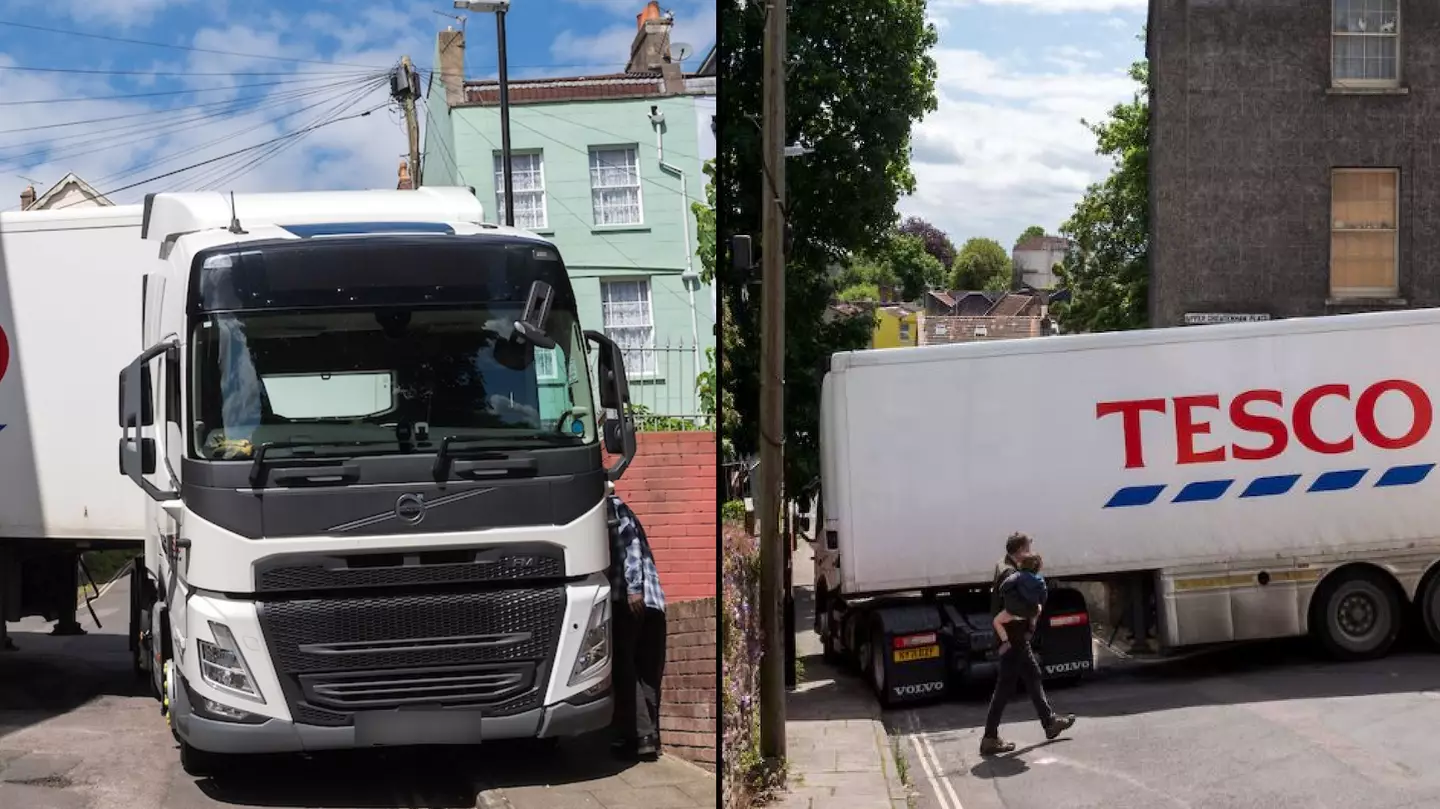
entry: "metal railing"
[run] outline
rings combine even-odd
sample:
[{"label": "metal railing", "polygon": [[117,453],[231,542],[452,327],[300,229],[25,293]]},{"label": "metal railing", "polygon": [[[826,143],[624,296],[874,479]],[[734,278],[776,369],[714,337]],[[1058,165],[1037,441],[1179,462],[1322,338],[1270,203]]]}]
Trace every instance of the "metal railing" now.
[{"label": "metal railing", "polygon": [[705,413],[697,383],[698,377],[710,367],[703,345],[699,348],[687,342],[659,343],[653,348],[627,350],[625,360],[631,403],[631,412],[638,429],[649,431],[678,430],[714,430],[714,413]]}]

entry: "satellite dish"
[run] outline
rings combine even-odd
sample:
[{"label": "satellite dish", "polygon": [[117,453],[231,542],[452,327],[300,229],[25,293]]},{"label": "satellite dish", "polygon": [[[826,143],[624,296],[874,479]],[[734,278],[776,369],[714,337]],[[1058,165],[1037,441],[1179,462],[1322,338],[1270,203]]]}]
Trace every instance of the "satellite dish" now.
[{"label": "satellite dish", "polygon": [[674,48],[676,61],[682,62],[694,53],[694,47],[688,43],[675,43]]}]

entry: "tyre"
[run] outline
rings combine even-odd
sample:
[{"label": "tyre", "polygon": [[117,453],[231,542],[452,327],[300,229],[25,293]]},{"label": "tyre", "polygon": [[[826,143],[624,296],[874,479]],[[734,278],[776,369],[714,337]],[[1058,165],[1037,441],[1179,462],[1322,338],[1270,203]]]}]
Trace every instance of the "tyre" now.
[{"label": "tyre", "polygon": [[221,769],[222,757],[215,754],[200,750],[181,740],[179,744],[181,766],[185,773],[193,777],[202,778],[217,774]]},{"label": "tyre", "polygon": [[877,627],[872,630],[867,646],[869,653],[869,678],[871,685],[882,708],[887,709],[891,708],[893,703],[888,688],[886,677],[886,662],[885,657],[887,649],[881,630]]},{"label": "tyre", "polygon": [[1336,572],[1332,581],[1327,581],[1316,595],[1312,610],[1311,628],[1329,654],[1341,660],[1373,659],[1385,655],[1398,637],[1401,626],[1402,607],[1401,600],[1391,583],[1383,574],[1366,569]]},{"label": "tyre", "polygon": [[817,604],[816,629],[821,645],[823,662],[830,665],[839,665],[842,661],[842,657],[835,644],[834,634],[831,630],[831,621],[828,613],[821,613]]},{"label": "tyre", "polygon": [[1422,623],[1428,636],[1434,644],[1440,645],[1440,575],[1435,575],[1428,578],[1417,595],[1416,600],[1419,607]]}]

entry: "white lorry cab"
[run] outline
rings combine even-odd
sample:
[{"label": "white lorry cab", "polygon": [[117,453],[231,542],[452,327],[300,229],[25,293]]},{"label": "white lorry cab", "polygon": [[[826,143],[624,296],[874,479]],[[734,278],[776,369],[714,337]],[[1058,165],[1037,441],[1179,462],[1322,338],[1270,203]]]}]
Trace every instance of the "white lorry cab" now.
[{"label": "white lorry cab", "polygon": [[1438,309],[835,354],[823,385],[821,418],[822,496],[815,527],[817,626],[829,655],[854,654],[884,702],[942,695],[954,681],[988,671],[995,658],[986,595],[1009,534],[1022,531],[1036,541],[1053,591],[1036,639],[1043,672],[1050,677],[1072,677],[1092,669],[1091,616],[1102,611],[1111,631],[1125,629],[1160,653],[1203,645],[1313,634],[1336,656],[1361,659],[1385,654],[1410,616],[1440,642],[1440,499],[1432,495],[1440,436],[1434,428],[1440,371],[1422,348],[1440,338]]},{"label": "white lorry cab", "polygon": [[[32,415],[50,407],[70,408],[68,429],[116,436],[113,386],[118,378],[119,468],[106,474],[131,494],[125,502],[100,485],[122,539],[143,539],[144,560],[131,575],[131,635],[136,667],[153,680],[190,772],[210,770],[219,755],[566,736],[608,726],[611,712],[611,556],[606,495],[635,454],[622,352],[601,333],[583,330],[564,263],[554,244],[528,232],[482,224],[481,205],[466,189],[424,188],[412,191],[151,195],[123,229],[50,295],[73,312],[103,311],[82,335],[104,362],[72,359],[67,382],[37,367],[64,357],[44,354],[46,312],[21,310],[9,328],[24,379],[0,404],[21,401]],[[46,493],[60,490],[53,462],[87,470],[96,464],[90,453],[39,461]],[[27,433],[39,458],[63,425],[32,419]],[[51,251],[78,250],[102,237],[78,232],[51,242]],[[11,264],[10,286],[41,271]],[[602,444],[618,459],[606,468]]]}]

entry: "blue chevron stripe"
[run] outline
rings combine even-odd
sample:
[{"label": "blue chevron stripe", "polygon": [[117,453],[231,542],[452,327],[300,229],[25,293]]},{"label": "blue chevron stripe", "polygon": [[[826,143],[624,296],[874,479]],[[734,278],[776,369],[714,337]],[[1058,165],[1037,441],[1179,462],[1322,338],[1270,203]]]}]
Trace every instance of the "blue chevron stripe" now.
[{"label": "blue chevron stripe", "polygon": [[[1303,475],[1299,474],[1270,475],[1251,479],[1240,488],[1239,499],[1280,496],[1300,491],[1307,493],[1341,492],[1358,488],[1372,469],[1331,470],[1315,476],[1308,486],[1301,489],[1297,487]],[[1168,502],[1172,503],[1211,502],[1220,500],[1236,488],[1237,479],[1220,479],[1189,482],[1180,486],[1179,490]],[[1425,481],[1436,468],[1436,463],[1396,465],[1383,470],[1373,484],[1376,489],[1416,485]],[[1120,487],[1105,504],[1104,508],[1124,508],[1154,505],[1169,487],[1166,483]]]}]

